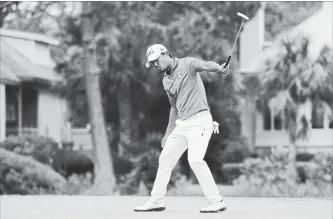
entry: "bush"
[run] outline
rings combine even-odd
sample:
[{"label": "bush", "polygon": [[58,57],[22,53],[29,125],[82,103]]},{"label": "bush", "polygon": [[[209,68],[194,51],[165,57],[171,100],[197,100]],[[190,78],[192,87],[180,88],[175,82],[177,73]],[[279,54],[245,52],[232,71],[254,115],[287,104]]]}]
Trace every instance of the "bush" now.
[{"label": "bush", "polygon": [[324,183],[333,183],[333,156],[330,154],[319,153],[315,155],[310,164],[312,167],[309,172],[309,180],[315,184],[318,185]]},{"label": "bush", "polygon": [[19,171],[13,168],[2,166],[0,166],[0,195],[9,194],[31,195],[35,195],[54,194],[55,190],[49,187],[41,182],[37,181],[32,175],[23,171]]},{"label": "bush", "polygon": [[224,151],[221,152],[221,159],[223,162],[224,163],[239,163],[243,162],[246,158],[250,156],[250,153],[248,144],[245,138],[241,137],[237,137],[236,139],[232,140],[225,141],[225,143],[227,146]]},{"label": "bush", "polygon": [[302,197],[306,196],[315,197],[321,197],[325,196],[332,197],[331,191],[332,189],[332,156],[330,155],[318,154],[308,165],[304,165],[300,168],[298,167],[299,171],[303,171],[303,173],[307,179],[302,181],[298,175],[296,162],[291,161],[288,157],[288,152],[273,151],[272,155],[266,157],[254,159],[250,158],[245,160],[244,165],[241,169],[242,175],[233,182],[238,186],[245,185],[248,187],[244,195],[250,196],[279,197]]},{"label": "bush", "polygon": [[53,162],[52,167],[58,172],[62,175],[67,178],[73,174],[78,175],[84,175],[88,173],[92,174],[93,176],[94,170],[94,164],[91,158],[84,154],[78,151],[76,151],[65,149],[58,149],[53,157]]},{"label": "bush", "polygon": [[[175,196],[191,196],[195,195],[193,190],[189,190],[189,189],[193,184],[194,183],[190,180],[188,180],[186,176],[179,173],[175,173],[177,174],[174,174],[174,182],[172,186],[169,186],[169,188],[167,192],[168,195]],[[202,194],[201,190],[197,191],[194,191],[200,194],[201,192]]]},{"label": "bush", "polygon": [[65,179],[58,173],[57,173],[50,167],[37,161],[29,156],[21,155],[14,152],[9,151],[5,149],[1,148],[0,151],[0,189],[1,194],[20,194],[24,195],[29,194],[49,194],[57,190],[61,190],[67,183]]},{"label": "bush", "polygon": [[129,195],[137,193],[141,182],[150,190],[151,190],[157,172],[159,155],[159,150],[153,148],[147,151],[133,160],[134,168],[127,174],[119,176],[119,181],[118,181],[121,186],[120,191],[121,194]]},{"label": "bush", "polygon": [[240,165],[234,164],[236,165],[223,165],[222,170],[224,180],[224,184],[232,184],[234,180],[235,180],[242,174],[241,169],[241,165]]},{"label": "bush", "polygon": [[15,136],[11,136],[5,139],[5,141],[0,144],[0,148],[1,147],[5,149],[19,154],[24,155],[30,156],[36,160],[44,164],[51,165],[52,163],[52,158],[58,149],[58,145],[55,141],[50,138],[33,135],[26,135],[21,137]]},{"label": "bush", "polygon": [[60,149],[58,143],[50,138],[41,136],[33,135],[26,135],[21,137],[15,136],[11,136],[6,139],[0,146],[10,151],[23,155],[29,156],[42,163],[50,166],[66,178],[73,174],[85,174],[89,172],[93,173],[94,169],[94,165],[92,160],[87,156],[77,151],[71,150],[71,143],[67,142],[64,149]]},{"label": "bush", "polygon": [[[77,174],[72,174],[68,179],[68,185],[63,191],[59,191],[58,194],[67,195],[78,195],[87,194],[87,196],[89,192],[92,187],[92,183],[93,175],[90,173],[85,173],[87,174],[75,175]],[[92,195],[94,194],[90,194],[88,195]]]},{"label": "bush", "polygon": [[311,161],[314,157],[315,155],[314,154],[303,152],[305,153],[297,153],[296,156],[296,161],[302,162],[306,162]]}]

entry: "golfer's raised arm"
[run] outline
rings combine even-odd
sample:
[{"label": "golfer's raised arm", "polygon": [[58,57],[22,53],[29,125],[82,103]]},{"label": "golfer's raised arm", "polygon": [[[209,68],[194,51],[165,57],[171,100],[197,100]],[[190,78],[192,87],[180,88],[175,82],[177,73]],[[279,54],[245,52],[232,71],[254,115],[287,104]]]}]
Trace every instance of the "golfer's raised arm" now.
[{"label": "golfer's raised arm", "polygon": [[194,72],[200,72],[204,71],[213,72],[218,72],[225,73],[226,70],[228,70],[228,67],[227,69],[223,67],[224,65],[225,64],[219,65],[218,63],[211,61],[205,61],[195,58],[188,58],[188,62],[190,62],[190,66],[196,71]]}]

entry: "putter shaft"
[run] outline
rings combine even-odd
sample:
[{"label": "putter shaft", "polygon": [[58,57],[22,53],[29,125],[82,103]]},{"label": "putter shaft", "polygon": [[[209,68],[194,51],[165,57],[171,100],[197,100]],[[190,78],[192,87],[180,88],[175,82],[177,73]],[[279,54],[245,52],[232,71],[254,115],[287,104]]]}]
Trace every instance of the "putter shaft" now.
[{"label": "putter shaft", "polygon": [[227,61],[224,67],[227,67],[230,61],[231,57],[232,54],[236,44],[238,38],[244,22],[244,19],[243,19],[240,27],[235,40],[231,51]]},{"label": "putter shaft", "polygon": [[244,19],[243,19],[240,27],[235,40],[231,51],[230,54],[231,57],[231,53],[232,54],[236,44],[238,38],[241,31],[242,27],[244,23]]}]

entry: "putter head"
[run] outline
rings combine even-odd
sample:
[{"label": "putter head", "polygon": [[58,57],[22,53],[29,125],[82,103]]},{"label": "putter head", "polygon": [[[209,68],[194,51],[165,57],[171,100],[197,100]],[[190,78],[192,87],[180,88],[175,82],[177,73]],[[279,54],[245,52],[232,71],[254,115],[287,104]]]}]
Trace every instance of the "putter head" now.
[{"label": "putter head", "polygon": [[237,15],[241,17],[246,20],[249,20],[249,18],[243,14],[239,12],[237,12]]}]

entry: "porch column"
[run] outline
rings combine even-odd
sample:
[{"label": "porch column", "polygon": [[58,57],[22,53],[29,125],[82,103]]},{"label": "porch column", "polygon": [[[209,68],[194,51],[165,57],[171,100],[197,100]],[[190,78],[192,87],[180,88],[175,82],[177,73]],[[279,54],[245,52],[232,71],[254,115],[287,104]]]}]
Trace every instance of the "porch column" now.
[{"label": "porch column", "polygon": [[0,84],[0,142],[4,141],[6,133],[6,93],[5,84],[1,83]]}]

